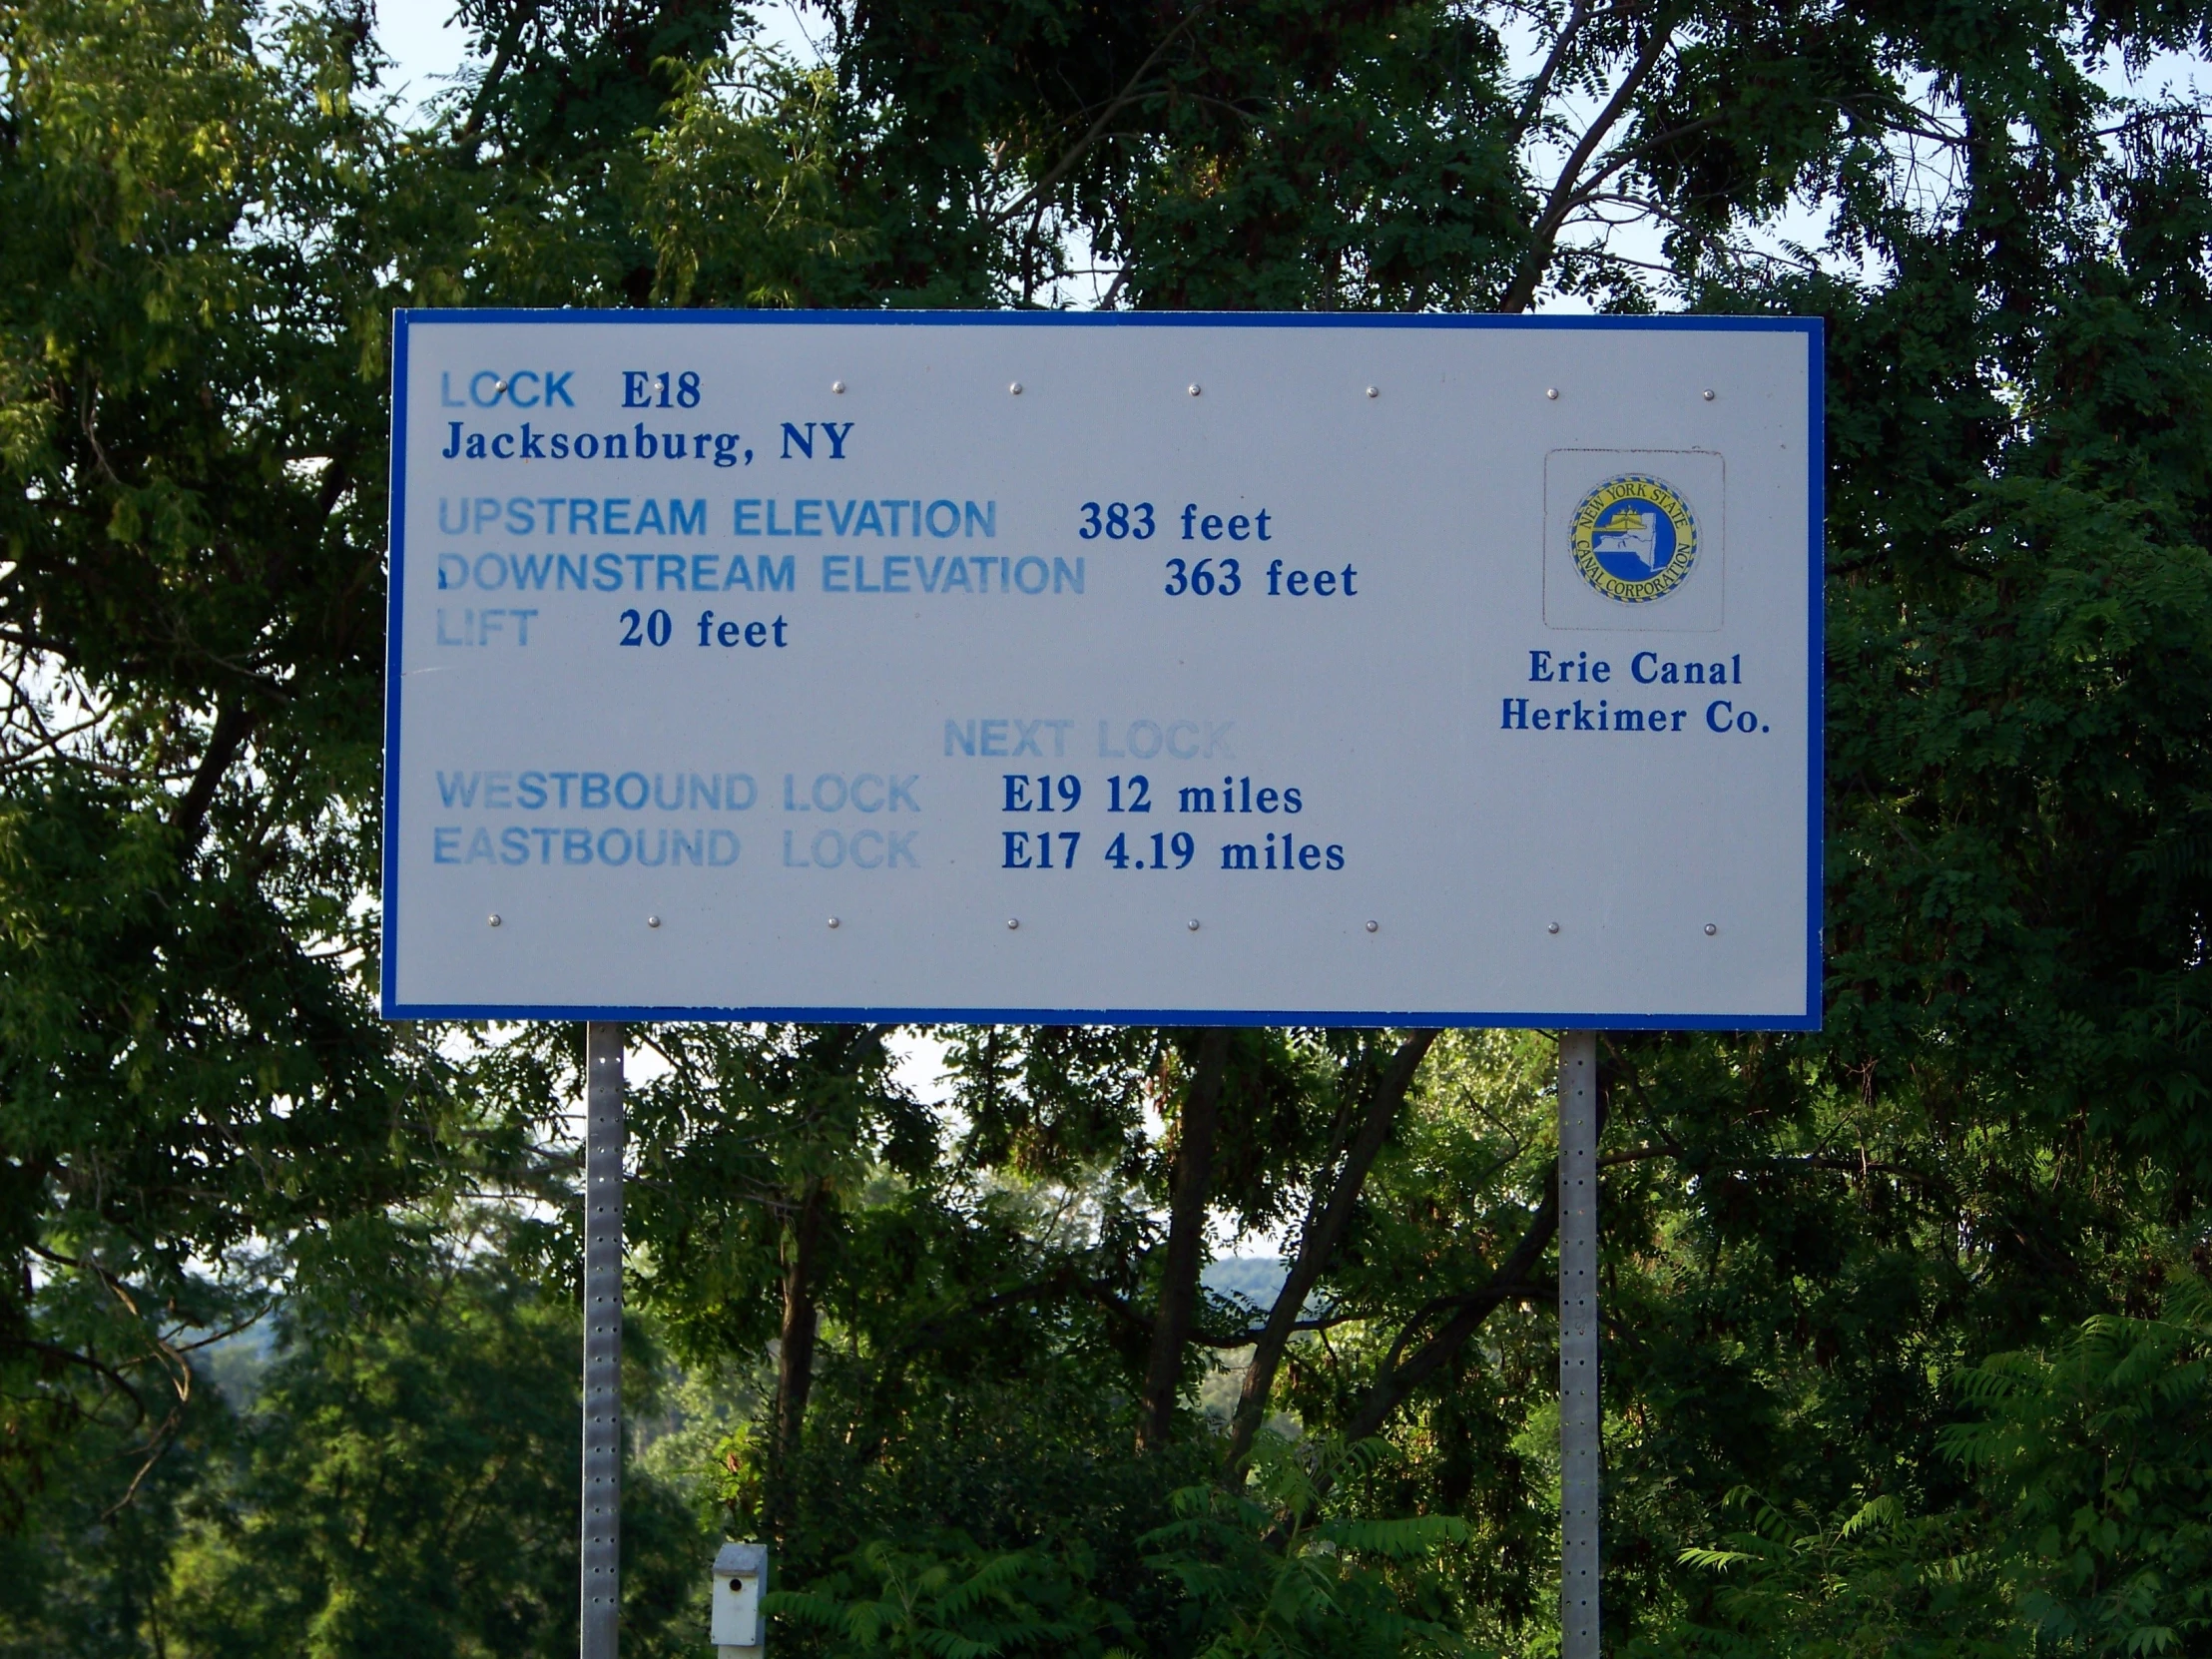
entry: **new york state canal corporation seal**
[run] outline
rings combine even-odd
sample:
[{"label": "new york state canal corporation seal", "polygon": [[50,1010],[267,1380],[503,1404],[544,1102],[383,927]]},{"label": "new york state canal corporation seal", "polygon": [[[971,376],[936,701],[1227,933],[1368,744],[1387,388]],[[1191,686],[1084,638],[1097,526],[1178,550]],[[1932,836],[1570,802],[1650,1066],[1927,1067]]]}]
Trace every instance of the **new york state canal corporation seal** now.
[{"label": "new york state canal corporation seal", "polygon": [[1644,474],[1626,474],[1610,479],[1586,494],[1571,520],[1572,551],[1577,570],[1594,589],[1621,603],[1645,603],[1665,597],[1689,577],[1697,552],[1697,522],[1681,495],[1665,482]]}]

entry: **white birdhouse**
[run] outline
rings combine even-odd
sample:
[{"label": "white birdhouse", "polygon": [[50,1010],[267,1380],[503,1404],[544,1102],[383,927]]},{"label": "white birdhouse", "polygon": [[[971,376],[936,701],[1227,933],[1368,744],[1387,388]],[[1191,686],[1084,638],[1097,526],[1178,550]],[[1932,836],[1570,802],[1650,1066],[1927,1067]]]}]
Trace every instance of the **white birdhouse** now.
[{"label": "white birdhouse", "polygon": [[720,1659],[759,1659],[765,1652],[766,1622],[761,1610],[761,1598],[767,1586],[768,1552],[765,1544],[732,1542],[723,1544],[714,1562],[711,1636]]}]

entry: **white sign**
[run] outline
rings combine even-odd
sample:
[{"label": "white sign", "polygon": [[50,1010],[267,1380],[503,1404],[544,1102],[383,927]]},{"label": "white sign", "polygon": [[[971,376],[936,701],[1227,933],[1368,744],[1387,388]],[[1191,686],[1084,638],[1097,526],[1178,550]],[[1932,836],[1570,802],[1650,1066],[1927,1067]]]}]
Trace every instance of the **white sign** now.
[{"label": "white sign", "polygon": [[382,1002],[389,1017],[822,1019],[1811,1028],[1820,1018],[1820,324],[1768,318],[415,311],[397,318]]}]

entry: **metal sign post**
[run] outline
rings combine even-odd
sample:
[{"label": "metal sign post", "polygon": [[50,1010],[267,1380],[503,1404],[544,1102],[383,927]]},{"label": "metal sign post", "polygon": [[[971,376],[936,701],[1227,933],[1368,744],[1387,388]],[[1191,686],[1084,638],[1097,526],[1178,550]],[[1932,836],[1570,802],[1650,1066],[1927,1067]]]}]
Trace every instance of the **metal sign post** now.
[{"label": "metal sign post", "polygon": [[1601,1427],[1597,1269],[1598,1115],[1595,1032],[1584,1030],[1560,1033],[1558,1069],[1559,1288],[1558,1292],[1561,1469],[1562,1659],[1598,1659],[1600,1618],[1599,1572]]},{"label": "metal sign post", "polygon": [[620,1380],[622,1333],[623,1171],[624,1137],[623,1023],[594,1021],[586,1024],[586,1085],[583,1417],[583,1474],[580,1659],[616,1659],[619,1639],[620,1583],[620,1497],[622,1442]]}]

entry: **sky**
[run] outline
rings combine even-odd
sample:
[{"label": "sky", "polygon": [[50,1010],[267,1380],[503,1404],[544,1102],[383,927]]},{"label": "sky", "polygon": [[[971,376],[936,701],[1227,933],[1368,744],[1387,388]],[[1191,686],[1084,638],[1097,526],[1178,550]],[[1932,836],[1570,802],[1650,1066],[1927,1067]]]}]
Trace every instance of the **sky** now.
[{"label": "sky", "polygon": [[379,42],[395,62],[391,85],[413,106],[419,106],[438,91],[438,78],[450,75],[465,57],[465,43],[459,31],[451,27],[452,0],[380,0],[376,7],[376,34]]}]

